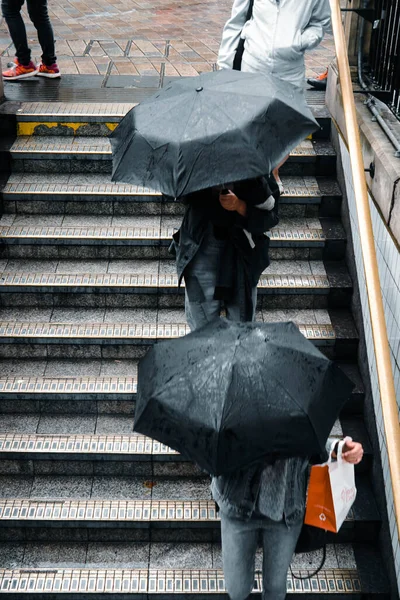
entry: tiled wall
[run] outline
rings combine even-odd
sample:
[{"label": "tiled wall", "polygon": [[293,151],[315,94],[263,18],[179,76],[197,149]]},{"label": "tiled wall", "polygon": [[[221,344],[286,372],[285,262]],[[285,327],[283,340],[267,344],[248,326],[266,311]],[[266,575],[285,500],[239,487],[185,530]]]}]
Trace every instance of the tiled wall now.
[{"label": "tiled wall", "polygon": [[[400,544],[394,511],[393,496],[388,464],[388,456],[384,430],[380,394],[378,384],[370,317],[362,258],[359,231],[349,153],[343,139],[339,135],[342,162],[346,186],[356,266],[358,277],[369,366],[374,405],[382,462],[390,530],[398,587],[400,592]],[[379,270],[391,355],[397,402],[400,410],[400,254],[370,196],[370,205]]]}]

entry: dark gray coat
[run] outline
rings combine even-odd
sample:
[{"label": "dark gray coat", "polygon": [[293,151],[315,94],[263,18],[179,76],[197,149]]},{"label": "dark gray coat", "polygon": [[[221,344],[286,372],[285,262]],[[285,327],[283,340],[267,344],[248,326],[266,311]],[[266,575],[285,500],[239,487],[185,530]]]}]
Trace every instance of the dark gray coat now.
[{"label": "dark gray coat", "polygon": [[[262,272],[269,264],[268,250],[269,246],[269,239],[265,234],[271,227],[276,226],[279,221],[278,212],[279,191],[274,178],[270,177],[269,179],[263,178],[239,183],[234,186],[234,191],[238,197],[247,203],[247,217],[241,217],[238,213],[234,213],[221,209],[215,213],[210,207],[218,203],[218,195],[210,189],[192,194],[183,199],[187,207],[180,229],[175,235],[170,250],[175,255],[179,282],[183,277],[185,269],[194,257],[199,249],[211,219],[213,223],[225,213],[223,222],[218,223],[220,226],[224,224],[239,234],[245,229],[252,234],[256,246],[252,250],[247,242],[239,239],[240,244],[248,254],[246,258],[251,268],[250,274],[252,285],[256,285]],[[272,211],[264,210],[263,205],[272,194],[275,199],[275,207]]]},{"label": "dark gray coat", "polygon": [[[222,512],[233,518],[239,518],[245,520],[250,519],[256,509],[262,483],[261,476],[264,467],[263,463],[256,463],[248,467],[230,474],[217,477],[213,477],[211,487],[212,495]],[[312,459],[301,457],[288,458],[284,461],[278,459],[272,467],[277,470],[275,481],[275,485],[279,485],[284,491],[284,518],[287,526],[289,527],[297,523],[304,516],[308,475],[308,468],[310,464],[320,464],[327,460],[333,446],[338,440],[330,436],[326,443],[325,453]],[[268,490],[263,495],[264,506],[259,506],[265,516],[269,514],[270,508],[274,503],[274,489]],[[287,462],[287,470],[283,469],[283,462]]]}]

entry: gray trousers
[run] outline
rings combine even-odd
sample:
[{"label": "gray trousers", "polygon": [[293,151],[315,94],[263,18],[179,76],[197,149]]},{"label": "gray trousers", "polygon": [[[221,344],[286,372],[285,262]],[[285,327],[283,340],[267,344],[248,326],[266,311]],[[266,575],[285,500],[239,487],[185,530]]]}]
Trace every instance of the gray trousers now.
[{"label": "gray trousers", "polygon": [[259,537],[262,537],[263,557],[263,589],[262,596],[263,600],[282,600],[286,599],[287,581],[287,573],[302,526],[302,521],[288,528],[283,520],[278,522],[265,518],[253,518],[247,521],[231,518],[221,512],[221,528],[223,565],[226,588],[231,600],[245,600],[251,592],[254,584],[255,558]]},{"label": "gray trousers", "polygon": [[[184,272],[185,288],[185,311],[186,319],[192,331],[201,327],[220,316],[221,310],[225,307],[227,319],[241,321],[241,314],[240,293],[236,293],[229,302],[223,302],[219,300],[214,300],[214,294],[221,257],[225,242],[214,237],[211,224],[206,233],[202,243],[197,253]],[[257,287],[252,289],[253,306],[256,307]]]}]

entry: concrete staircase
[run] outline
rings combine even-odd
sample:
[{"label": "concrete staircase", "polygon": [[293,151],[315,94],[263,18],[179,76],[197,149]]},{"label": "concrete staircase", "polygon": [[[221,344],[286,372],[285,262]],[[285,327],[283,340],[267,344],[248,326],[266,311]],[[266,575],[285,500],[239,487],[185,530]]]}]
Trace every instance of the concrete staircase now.
[{"label": "concrete staircase", "polygon": [[[0,131],[4,132],[0,156],[3,172],[0,273],[0,595],[9,598],[82,598],[220,597],[224,593],[218,516],[209,491],[209,479],[177,453],[155,441],[133,433],[138,361],[157,340],[183,335],[188,331],[184,316],[182,291],[178,291],[174,264],[166,252],[172,232],[180,225],[182,205],[164,200],[153,190],[110,183],[111,153],[107,137],[131,105],[121,104],[5,102],[0,108]],[[357,469],[358,500],[339,534],[331,537],[324,569],[310,580],[298,580],[288,573],[288,597],[317,598],[389,598],[383,566],[374,544],[381,524],[370,484],[370,471],[373,458],[362,417],[364,393],[357,366],[358,335],[349,309],[353,285],[344,262],[346,239],[340,219],[341,192],[336,182],[336,156],[329,140],[330,120],[323,107],[323,99],[316,92],[312,104],[323,130],[312,140],[307,140],[293,152],[281,175],[287,192],[281,199],[281,223],[271,234],[271,266],[260,279],[257,319],[265,321],[293,320],[325,354],[339,363],[357,385],[333,433],[345,432],[364,443],[367,457]],[[319,553],[294,557],[293,572],[304,576],[320,563]],[[260,592],[260,573],[256,574],[254,592]]]}]

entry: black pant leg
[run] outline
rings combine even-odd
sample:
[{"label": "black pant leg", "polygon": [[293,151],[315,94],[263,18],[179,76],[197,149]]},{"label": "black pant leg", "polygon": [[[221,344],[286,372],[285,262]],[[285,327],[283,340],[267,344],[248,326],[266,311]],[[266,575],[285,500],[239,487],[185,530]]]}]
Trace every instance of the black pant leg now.
[{"label": "black pant leg", "polygon": [[15,47],[17,57],[19,62],[27,67],[31,59],[31,52],[28,46],[26,31],[24,23],[21,14],[21,9],[23,4],[23,0],[2,0],[1,4],[2,14],[8,27],[11,38]]},{"label": "black pant leg", "polygon": [[42,49],[42,60],[45,65],[50,66],[56,62],[54,36],[53,31],[48,13],[47,0],[27,0],[27,4],[29,16],[37,31],[40,45]]}]

